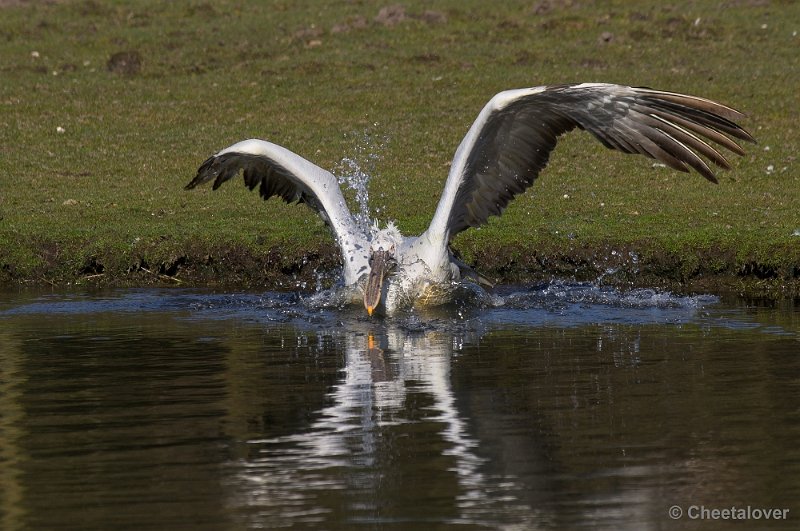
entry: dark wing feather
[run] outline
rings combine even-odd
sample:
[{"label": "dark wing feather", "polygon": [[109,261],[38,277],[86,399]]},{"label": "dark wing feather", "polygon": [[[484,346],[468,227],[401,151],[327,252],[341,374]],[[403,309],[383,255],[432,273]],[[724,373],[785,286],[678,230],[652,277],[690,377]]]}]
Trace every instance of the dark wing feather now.
[{"label": "dark wing feather", "polygon": [[305,203],[321,216],[331,229],[342,252],[346,284],[355,283],[368,263],[366,232],[357,226],[350,213],[335,176],[283,147],[261,140],[251,139],[234,144],[206,160],[199,168],[196,175],[184,188],[189,189],[213,180],[213,189],[217,189],[225,182],[243,173],[245,185],[251,190],[258,188],[260,196],[266,200],[275,196],[289,203]]},{"label": "dark wing feather", "polygon": [[245,184],[251,191],[258,187],[260,196],[265,200],[276,196],[288,203],[306,203],[319,214],[328,223],[328,218],[324,210],[316,200],[314,195],[302,181],[298,180],[294,174],[277,162],[263,155],[256,155],[237,152],[230,152],[210,157],[200,166],[194,179],[185,186],[187,190],[192,189],[201,184],[213,180],[212,190],[216,190],[225,182],[242,173]]},{"label": "dark wing feather", "polygon": [[559,136],[575,128],[586,130],[608,148],[628,153],[645,155],[684,173],[693,169],[711,181],[717,182],[713,172],[703,157],[721,168],[730,168],[729,162],[710,141],[738,155],[745,153],[732,138],[753,142],[753,138],[733,121],[744,117],[738,111],[706,99],[669,92],[607,84],[580,84],[542,87],[500,93],[489,102],[473,125],[456,154],[443,195],[429,232],[446,233],[449,239],[469,227],[481,226],[491,215],[499,215],[514,197],[527,189],[546,165]]}]

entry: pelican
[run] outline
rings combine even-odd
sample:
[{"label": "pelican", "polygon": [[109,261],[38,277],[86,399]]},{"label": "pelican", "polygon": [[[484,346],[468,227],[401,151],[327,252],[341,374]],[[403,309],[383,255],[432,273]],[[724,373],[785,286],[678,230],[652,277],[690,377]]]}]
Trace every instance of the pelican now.
[{"label": "pelican", "polygon": [[728,161],[720,151],[720,147],[738,155],[746,153],[733,139],[755,142],[752,136],[733,121],[744,117],[739,111],[705,98],[645,88],[602,83],[582,83],[532,87],[499,92],[485,105],[456,150],[442,194],[428,229],[418,237],[404,237],[391,221],[385,228],[360,226],[351,215],[335,176],[284,147],[259,139],[244,140],[222,150],[204,161],[186,190],[212,180],[214,190],[241,172],[250,191],[257,187],[263,200],[276,195],[288,203],[305,203],[320,215],[330,228],[341,252],[344,284],[362,300],[368,314],[390,314],[409,306],[449,302],[462,279],[477,279],[477,275],[451,252],[449,242],[464,230],[484,224],[490,216],[498,216],[514,198],[528,188],[546,165],[559,136],[576,128],[586,130],[608,148],[631,154],[642,154],[681,172],[695,171],[713,183],[718,182],[706,159],[722,169],[731,169]]}]

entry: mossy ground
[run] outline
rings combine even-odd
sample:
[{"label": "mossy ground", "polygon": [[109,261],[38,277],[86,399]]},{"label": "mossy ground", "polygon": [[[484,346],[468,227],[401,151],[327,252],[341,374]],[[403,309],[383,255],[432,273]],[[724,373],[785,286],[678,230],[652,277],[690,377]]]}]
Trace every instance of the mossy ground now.
[{"label": "mossy ground", "polygon": [[656,167],[647,159],[609,152],[584,133],[565,136],[536,185],[487,226],[461,235],[453,245],[478,271],[502,281],[530,280],[544,276],[608,277],[617,281],[710,289],[752,289],[796,296],[800,266],[800,197],[798,107],[800,4],[792,1],[568,2],[409,1],[394,6],[348,1],[242,2],[65,1],[44,3],[14,2],[0,10],[0,282],[135,284],[181,281],[185,283],[224,282],[262,286],[311,280],[315,269],[333,270],[338,260],[325,226],[305,208],[272,201],[266,204],[240,186],[184,192],[182,188],[207,156],[239,139],[259,136],[281,144],[326,168],[337,169],[346,155],[369,167],[372,208],[410,234],[424,230],[434,210],[456,146],[484,103],[502,89],[575,81],[604,81],[647,86],[702,95],[746,111],[744,124],[758,140],[714,186],[699,177]]}]

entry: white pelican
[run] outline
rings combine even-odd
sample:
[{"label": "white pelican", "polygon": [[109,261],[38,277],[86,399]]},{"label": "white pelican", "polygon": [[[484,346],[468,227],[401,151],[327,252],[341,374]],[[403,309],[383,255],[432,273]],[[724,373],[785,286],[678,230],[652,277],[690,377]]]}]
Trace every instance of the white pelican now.
[{"label": "white pelican", "polygon": [[485,105],[456,151],[443,192],[428,230],[418,237],[403,237],[392,222],[385,229],[364,230],[352,218],[335,176],[296,154],[276,144],[256,139],[244,140],[218,152],[203,163],[187,189],[214,179],[213,190],[243,170],[245,184],[252,190],[257,186],[263,199],[277,196],[288,202],[305,202],[325,220],[339,245],[344,266],[344,284],[360,296],[370,316],[374,312],[390,314],[401,308],[416,304],[438,304],[449,301],[460,279],[476,275],[450,252],[449,243],[454,236],[468,228],[483,225],[491,215],[500,215],[512,199],[530,186],[547,163],[559,135],[577,128],[586,130],[607,147],[627,153],[639,153],[686,173],[691,167],[713,183],[716,177],[700,154],[721,168],[730,169],[729,163],[719,150],[705,141],[710,140],[736,154],[745,155],[743,150],[732,138],[755,142],[751,135],[733,121],[744,117],[739,111],[704,98],[649,89],[599,83],[584,83],[537,87],[499,92]]}]

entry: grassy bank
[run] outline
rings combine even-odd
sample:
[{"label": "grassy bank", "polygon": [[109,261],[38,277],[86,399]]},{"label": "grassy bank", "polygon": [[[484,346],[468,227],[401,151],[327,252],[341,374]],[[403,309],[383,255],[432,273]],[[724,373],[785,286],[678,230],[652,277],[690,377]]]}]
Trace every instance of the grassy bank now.
[{"label": "grassy bank", "polygon": [[206,156],[242,138],[261,137],[280,143],[326,168],[343,170],[342,157],[352,157],[370,172],[371,205],[409,234],[424,230],[434,210],[454,150],[485,101],[502,89],[571,81],[620,82],[698,94],[730,104],[749,114],[744,124],[760,142],[721,176],[719,185],[652,165],[652,161],[609,152],[584,133],[565,137],[536,185],[487,227],[462,234],[454,244],[466,260],[491,277],[513,281],[557,274],[590,279],[602,274],[627,282],[743,288],[796,294],[800,265],[800,198],[798,104],[800,4],[793,2],[535,2],[409,1],[387,10],[368,2],[113,2],[67,1],[41,4],[15,2],[0,11],[0,282],[135,284],[158,282],[204,283],[213,281],[269,285],[314,279],[314,268],[334,269],[337,259],[324,225],[305,207],[263,202],[240,185],[184,192],[182,188]]}]

